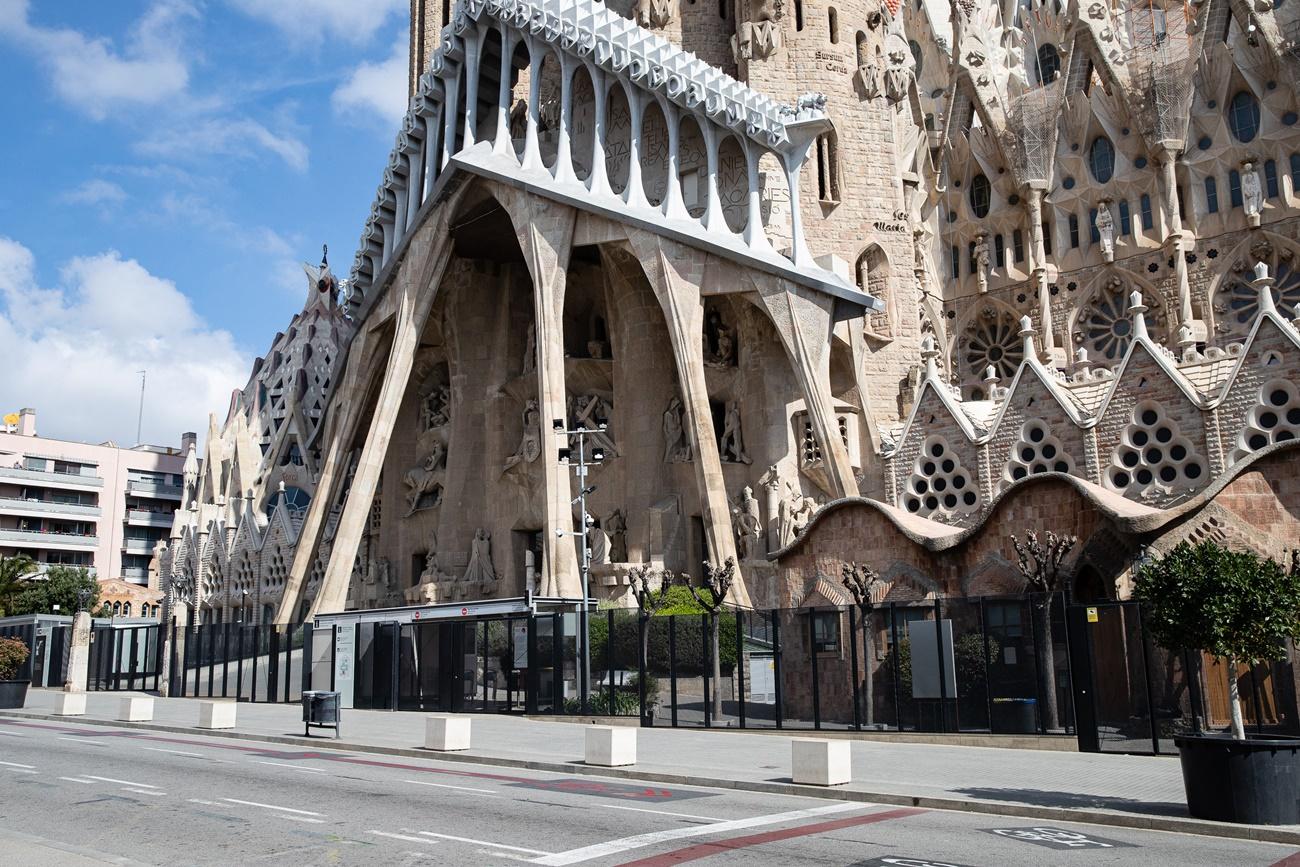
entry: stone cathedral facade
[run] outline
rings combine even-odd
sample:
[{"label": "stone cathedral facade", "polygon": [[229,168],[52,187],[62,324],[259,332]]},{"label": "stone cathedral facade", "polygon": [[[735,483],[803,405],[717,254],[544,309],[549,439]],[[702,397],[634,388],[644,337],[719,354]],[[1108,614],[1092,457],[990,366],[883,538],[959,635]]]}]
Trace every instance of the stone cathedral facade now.
[{"label": "stone cathedral facade", "polygon": [[[314,435],[313,494],[297,525],[277,615],[520,596],[580,597],[577,492],[589,486],[592,594],[626,603],[628,569],[644,562],[699,575],[702,561],[738,560],[735,603],[763,607],[845,603],[837,576],[844,561],[868,562],[882,574],[877,600],[1020,591],[1006,536],[1037,528],[1081,537],[1067,564],[1077,598],[1124,597],[1134,559],[1185,538],[1216,538],[1280,557],[1299,537],[1300,317],[1300,4],[1227,0],[1066,3],[910,0],[619,0],[412,0],[410,104],[367,221],[339,309],[351,328]],[[552,428],[589,427],[606,458],[581,481],[572,472],[578,443]]]}]

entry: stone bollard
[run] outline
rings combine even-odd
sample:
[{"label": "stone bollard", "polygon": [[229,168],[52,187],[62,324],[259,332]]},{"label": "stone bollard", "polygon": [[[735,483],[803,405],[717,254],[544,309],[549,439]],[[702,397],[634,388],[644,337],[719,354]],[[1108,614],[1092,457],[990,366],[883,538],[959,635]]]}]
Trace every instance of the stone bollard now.
[{"label": "stone bollard", "polygon": [[792,778],[794,783],[821,786],[832,786],[845,784],[851,781],[851,745],[849,741],[806,738],[792,738]]},{"label": "stone bollard", "polygon": [[227,701],[200,701],[199,706],[199,718],[198,727],[205,729],[230,729],[236,726],[236,702],[232,700]]},{"label": "stone bollard", "polygon": [[117,719],[121,721],[152,721],[154,710],[154,698],[146,696],[127,696],[120,699],[119,712]]},{"label": "stone bollard", "polygon": [[84,692],[61,692],[56,694],[56,698],[54,714],[60,716],[74,716],[85,715],[87,697]]},{"label": "stone bollard", "polygon": [[585,732],[585,764],[606,767],[616,767],[636,764],[636,728],[623,726],[587,726]]},{"label": "stone bollard", "polygon": [[431,715],[426,718],[426,731],[425,748],[438,751],[449,751],[468,750],[471,745],[471,718],[467,716],[449,715]]}]

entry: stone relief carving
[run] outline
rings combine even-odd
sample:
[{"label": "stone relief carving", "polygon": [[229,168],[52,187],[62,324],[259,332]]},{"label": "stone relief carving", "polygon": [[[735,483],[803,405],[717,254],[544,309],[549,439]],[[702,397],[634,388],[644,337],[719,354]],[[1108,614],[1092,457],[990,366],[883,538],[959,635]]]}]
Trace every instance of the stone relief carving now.
[{"label": "stone relief carving", "polygon": [[540,414],[537,401],[529,398],[523,412],[523,428],[520,444],[516,452],[507,458],[504,469],[508,470],[520,463],[534,463],[540,455],[541,445]]},{"label": "stone relief carving", "polygon": [[492,564],[490,533],[479,527],[471,544],[470,560],[464,578],[464,582],[470,590],[485,594],[492,593],[498,580]]},{"label": "stone relief carving", "polygon": [[784,547],[792,543],[811,521],[819,506],[815,499],[803,495],[797,487],[787,482],[777,481],[786,487],[786,494],[779,500],[777,521],[780,547]]},{"label": "stone relief carving", "polygon": [[719,447],[722,462],[750,464],[751,460],[744,449],[743,436],[741,430],[741,419],[738,400],[730,400],[727,405]]},{"label": "stone relief carving", "polygon": [[536,336],[536,328],[535,323],[530,322],[527,329],[526,345],[521,370],[522,374],[534,372],[536,368],[536,357],[537,353]]},{"label": "stone relief carving", "polygon": [[738,500],[733,504],[732,512],[737,542],[738,552],[742,560],[761,559],[765,552],[762,542],[763,528],[758,501],[754,498],[752,488],[745,485]]},{"label": "stone relief carving", "polygon": [[1109,205],[1109,200],[1103,199],[1098,205],[1095,223],[1097,229],[1105,262],[1112,262],[1114,258],[1114,222]]},{"label": "stone relief carving", "polygon": [[741,23],[731,41],[733,53],[737,61],[742,60],[766,59],[772,56],[782,44],[781,31],[776,22],[777,12],[777,0],[752,0],[749,4],[749,21]]},{"label": "stone relief carving", "polygon": [[907,98],[912,81],[914,60],[906,41],[896,34],[891,34],[886,41],[886,56],[888,63],[884,73],[884,88],[887,98],[893,102],[899,102]]},{"label": "stone relief carving", "polygon": [[418,511],[436,507],[440,504],[442,489],[442,476],[445,469],[446,455],[445,446],[440,442],[436,442],[432,451],[421,464],[408,472],[403,480],[408,490],[406,494],[408,509],[405,516],[409,516]]},{"label": "stone relief carving", "polygon": [[984,293],[988,292],[988,278],[990,267],[990,255],[987,235],[981,234],[977,236],[974,256],[979,293]]},{"label": "stone relief carving", "polygon": [[881,95],[883,80],[882,60],[878,47],[874,53],[864,58],[863,62],[859,64],[857,71],[859,82],[863,89],[865,100],[872,101]]},{"label": "stone relief carving", "polygon": [[663,463],[690,463],[693,458],[692,448],[683,424],[684,411],[680,398],[673,397],[663,415],[663,429],[665,444]]},{"label": "stone relief carving", "polygon": [[652,29],[664,29],[673,21],[673,0],[637,0],[636,7],[636,20],[641,26]]},{"label": "stone relief carving", "polygon": [[1242,163],[1241,180],[1241,187],[1243,210],[1247,216],[1252,227],[1258,227],[1260,223],[1260,216],[1263,205],[1263,194],[1259,176],[1252,162],[1248,160]]},{"label": "stone relief carving", "polygon": [[[607,459],[616,457],[618,453],[609,426],[613,411],[611,403],[595,393],[582,396],[570,396],[568,403],[568,413],[572,429],[583,428],[595,432],[586,435],[592,445],[604,448]],[[577,447],[576,436],[572,443],[573,449]]]},{"label": "stone relief carving", "polygon": [[444,385],[436,388],[422,400],[420,407],[420,427],[422,431],[428,431],[434,428],[444,426],[449,423],[451,410],[451,395],[449,386]]},{"label": "stone relief carving", "polygon": [[586,539],[586,544],[591,553],[590,562],[591,566],[602,565],[610,562],[610,539],[599,523],[594,523],[587,528]]},{"label": "stone relief carving", "polygon": [[616,509],[603,521],[603,528],[609,539],[609,556],[610,562],[618,563],[627,562],[627,542],[626,538],[627,528],[626,519],[621,509]]},{"label": "stone relief carving", "polygon": [[705,364],[714,367],[727,367],[736,365],[736,353],[735,330],[723,320],[720,312],[715,309],[708,313],[705,327],[704,356]]}]

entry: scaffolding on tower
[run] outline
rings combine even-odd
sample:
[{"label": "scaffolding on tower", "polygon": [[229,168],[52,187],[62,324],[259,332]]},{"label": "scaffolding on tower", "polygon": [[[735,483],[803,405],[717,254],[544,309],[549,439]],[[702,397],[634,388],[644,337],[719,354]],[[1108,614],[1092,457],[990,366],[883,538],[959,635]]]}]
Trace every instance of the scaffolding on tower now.
[{"label": "scaffolding on tower", "polygon": [[1185,137],[1189,120],[1195,67],[1194,30],[1195,11],[1190,4],[1176,2],[1160,3],[1155,0],[1134,0],[1123,13],[1124,30],[1129,42],[1126,59],[1136,95],[1135,111],[1140,129],[1150,142],[1177,141]]}]

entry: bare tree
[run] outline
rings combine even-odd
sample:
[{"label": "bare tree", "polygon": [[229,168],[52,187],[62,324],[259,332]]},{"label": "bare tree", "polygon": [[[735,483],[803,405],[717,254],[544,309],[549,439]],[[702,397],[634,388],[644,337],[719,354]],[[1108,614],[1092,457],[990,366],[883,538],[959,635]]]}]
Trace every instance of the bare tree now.
[{"label": "bare tree", "polygon": [[[682,574],[682,581],[688,589],[696,603],[708,613],[712,654],[713,704],[713,720],[719,720],[722,714],[720,643],[720,628],[718,614],[724,609],[724,601],[734,582],[736,565],[734,557],[728,557],[720,568],[707,561],[703,564],[705,573],[700,589],[691,583],[689,576]],[[710,591],[707,595],[700,593],[701,588]]]},{"label": "bare tree", "polygon": [[[632,567],[629,571],[630,585],[639,610],[638,623],[640,652],[638,684],[642,716],[647,716],[646,676],[649,664],[648,654],[649,632],[649,620],[668,602],[668,593],[676,578],[674,573],[666,569],[656,570],[648,564]],[[658,587],[652,587],[652,576],[659,575]]]},{"label": "bare tree", "polygon": [[874,711],[873,668],[875,659],[874,636],[871,619],[871,613],[874,607],[873,597],[886,583],[875,569],[864,564],[852,563],[845,563],[842,568],[842,582],[852,595],[861,615],[863,626],[863,637],[865,664],[865,674],[863,684],[866,708],[865,724],[869,726],[874,725]]},{"label": "bare tree", "polygon": [[1024,544],[1014,535],[1010,536],[1018,561],[1018,567],[1029,591],[1036,641],[1038,691],[1043,702],[1043,718],[1045,729],[1059,728],[1059,712],[1056,691],[1055,656],[1051,630],[1051,610],[1053,595],[1061,590],[1061,564],[1079,540],[1075,535],[1058,536],[1052,531],[1047,532],[1042,543],[1034,531],[1028,531]]}]

